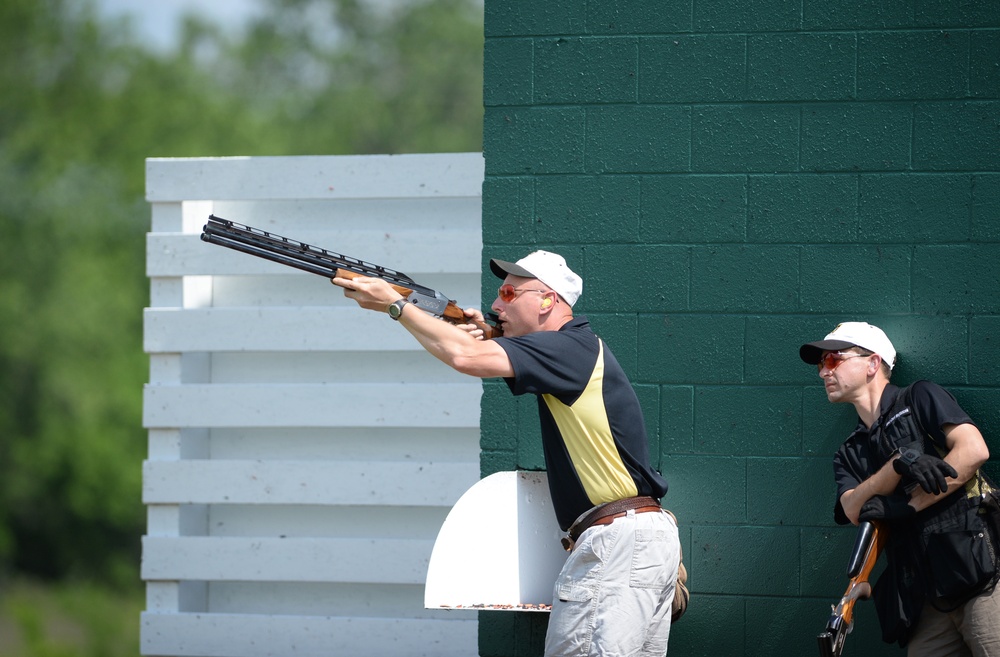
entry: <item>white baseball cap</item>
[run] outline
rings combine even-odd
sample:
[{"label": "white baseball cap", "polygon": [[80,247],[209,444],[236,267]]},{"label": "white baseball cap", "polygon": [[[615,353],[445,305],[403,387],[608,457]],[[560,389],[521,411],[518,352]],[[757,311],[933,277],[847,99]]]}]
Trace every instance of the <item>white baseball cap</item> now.
[{"label": "white baseball cap", "polygon": [[494,259],[490,259],[490,266],[493,273],[499,278],[503,279],[509,274],[522,277],[537,279],[556,292],[572,307],[582,293],[583,285],[582,278],[571,270],[562,256],[548,251],[538,250],[522,258],[515,263]]},{"label": "white baseball cap", "polygon": [[845,322],[837,325],[823,340],[805,344],[800,347],[800,356],[803,361],[810,364],[818,364],[823,351],[836,351],[854,346],[859,347],[879,355],[891,370],[895,364],[897,353],[890,340],[880,328],[865,322]]}]

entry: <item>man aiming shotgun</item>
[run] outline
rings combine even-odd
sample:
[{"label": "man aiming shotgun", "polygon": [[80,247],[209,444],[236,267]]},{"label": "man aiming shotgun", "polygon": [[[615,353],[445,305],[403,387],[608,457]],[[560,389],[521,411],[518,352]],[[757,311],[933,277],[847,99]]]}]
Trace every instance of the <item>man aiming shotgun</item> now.
[{"label": "man aiming shotgun", "polygon": [[345,294],[369,310],[386,313],[401,324],[432,355],[459,372],[481,378],[502,377],[514,395],[533,394],[537,397],[545,459],[553,505],[561,528],[569,534],[563,543],[570,553],[557,581],[545,644],[545,657],[621,655],[663,657],[667,650],[680,555],[676,522],[660,505],[668,484],[651,465],[642,414],[633,387],[607,345],[592,331],[586,317],[574,317],[573,306],[582,293],[583,281],[558,254],[538,250],[514,263],[491,259],[491,270],[502,282],[493,305],[504,335],[485,341],[474,324],[483,320],[479,311],[466,310],[470,323],[462,328],[441,322],[419,311],[382,279],[363,277],[335,277],[332,282],[345,288]]},{"label": "man aiming shotgun", "polygon": [[491,259],[491,270],[502,282],[492,306],[498,320],[493,325],[477,310],[462,310],[432,290],[420,287],[405,275],[212,216],[202,239],[328,277],[363,308],[386,314],[409,331],[424,349],[456,371],[481,378],[502,377],[514,395],[531,394],[537,397],[544,455],[553,505],[569,555],[556,582],[545,645],[545,657],[628,655],[635,657],[662,657],[666,654],[671,622],[686,609],[686,588],[678,584],[680,549],[675,518],[659,505],[668,483],[651,465],[643,415],[634,389],[609,348],[591,329],[587,317],[573,315],[573,306],[582,293],[584,283],[559,254],[538,250],[514,263]]}]

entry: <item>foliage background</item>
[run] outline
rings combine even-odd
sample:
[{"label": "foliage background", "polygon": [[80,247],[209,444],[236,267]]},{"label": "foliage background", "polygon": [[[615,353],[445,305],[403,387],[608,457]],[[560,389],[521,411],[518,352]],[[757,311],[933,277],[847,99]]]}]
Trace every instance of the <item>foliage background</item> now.
[{"label": "foliage background", "polygon": [[147,441],[141,422],[141,392],[148,373],[142,346],[142,310],[148,303],[144,238],[150,215],[144,199],[144,160],[148,157],[338,154],[481,151],[482,128],[482,4],[476,0],[398,0],[376,4],[362,0],[260,0],[265,11],[236,38],[200,18],[186,17],[178,48],[158,53],[140,43],[127,23],[101,20],[90,0],[4,0],[0,5],[0,279],[0,655],[60,656],[138,654],[138,612],[142,607],[138,568],[144,521],[140,476]]}]

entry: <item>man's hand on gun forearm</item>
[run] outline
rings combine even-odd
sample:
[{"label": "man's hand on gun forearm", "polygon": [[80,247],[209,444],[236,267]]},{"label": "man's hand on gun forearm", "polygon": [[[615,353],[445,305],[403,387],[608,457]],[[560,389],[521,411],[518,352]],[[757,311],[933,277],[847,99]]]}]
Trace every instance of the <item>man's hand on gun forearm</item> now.
[{"label": "man's hand on gun forearm", "polygon": [[359,276],[352,279],[337,277],[330,279],[332,283],[343,288],[345,296],[354,300],[362,307],[371,310],[387,313],[389,305],[403,297],[386,282],[378,278]]}]

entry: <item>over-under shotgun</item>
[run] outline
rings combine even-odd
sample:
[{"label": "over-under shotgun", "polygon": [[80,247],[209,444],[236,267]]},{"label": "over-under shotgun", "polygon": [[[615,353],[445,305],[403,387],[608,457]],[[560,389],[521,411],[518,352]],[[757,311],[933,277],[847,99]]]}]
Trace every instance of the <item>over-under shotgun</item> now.
[{"label": "over-under shotgun", "polygon": [[859,600],[869,598],[872,593],[872,587],[868,580],[886,541],[886,530],[878,524],[866,521],[859,524],[857,536],[848,567],[849,582],[843,597],[835,607],[824,631],[817,636],[820,657],[841,657],[847,635],[852,631],[854,622],[853,613],[855,603]]},{"label": "over-under shotgun", "polygon": [[486,323],[470,320],[458,305],[439,292],[418,284],[410,277],[400,272],[248,226],[210,215],[201,235],[202,240],[325,277],[331,280],[335,277],[352,279],[359,276],[379,278],[387,282],[415,306],[428,313],[455,324],[475,323],[483,332],[486,339],[498,337],[503,333],[493,313],[486,313]]}]

